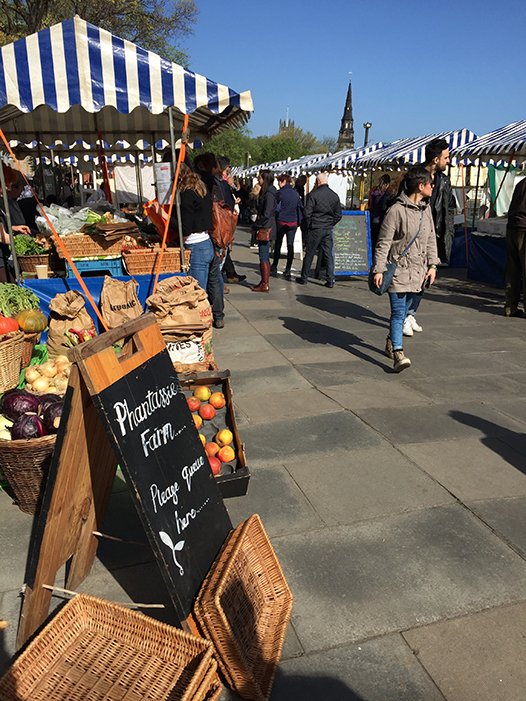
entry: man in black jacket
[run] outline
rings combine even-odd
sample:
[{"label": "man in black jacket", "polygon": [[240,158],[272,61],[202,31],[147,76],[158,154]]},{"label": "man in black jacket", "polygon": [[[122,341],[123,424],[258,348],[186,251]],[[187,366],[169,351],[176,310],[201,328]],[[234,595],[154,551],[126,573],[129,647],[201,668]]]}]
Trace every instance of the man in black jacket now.
[{"label": "man in black jacket", "polygon": [[308,195],[304,215],[304,219],[307,232],[307,242],[305,256],[300,277],[296,278],[296,282],[300,284],[307,284],[309,271],[316,251],[319,247],[327,263],[327,279],[325,286],[330,288],[334,287],[334,267],[332,229],[342,218],[341,207],[338,195],[327,186],[327,173],[319,173],[316,182],[317,187]]},{"label": "man in black jacket", "polygon": [[518,308],[521,291],[521,278],[523,285],[523,290],[526,282],[526,177],[515,187],[508,213],[506,236],[506,243],[507,253],[505,271],[505,315],[509,317],[524,317],[524,312]]}]

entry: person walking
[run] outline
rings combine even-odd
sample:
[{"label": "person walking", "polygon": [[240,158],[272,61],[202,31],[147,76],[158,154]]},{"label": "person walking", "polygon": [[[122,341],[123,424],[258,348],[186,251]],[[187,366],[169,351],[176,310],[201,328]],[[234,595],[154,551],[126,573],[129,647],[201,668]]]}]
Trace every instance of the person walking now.
[{"label": "person walking", "polygon": [[523,291],[526,284],[526,176],[514,189],[508,213],[506,233],[506,248],[507,252],[505,270],[505,316],[510,317],[524,317],[524,312],[518,308],[521,292],[521,281],[522,279]]},{"label": "person walking", "polygon": [[388,174],[383,174],[380,178],[377,185],[370,192],[368,203],[368,207],[370,214],[371,246],[373,251],[375,250],[382,221],[386,211],[384,206],[391,179]]},{"label": "person walking", "polygon": [[[258,182],[260,189],[258,204],[257,218],[253,225],[252,229],[255,234],[258,247],[260,264],[261,279],[258,285],[251,288],[254,292],[269,292],[270,264],[270,242],[276,239],[276,203],[277,191],[273,184],[274,178],[274,174],[269,170],[261,170],[258,177]],[[260,241],[257,238],[259,229],[268,231],[268,236],[262,237]]]},{"label": "person walking", "polygon": [[300,195],[292,186],[292,179],[290,175],[286,174],[280,174],[277,179],[279,190],[277,194],[277,211],[276,215],[277,223],[277,229],[276,240],[274,250],[273,263],[271,267],[271,275],[277,275],[281,248],[284,236],[287,242],[287,260],[284,275],[285,279],[290,279],[292,263],[294,256],[294,240],[297,228],[301,223],[303,216],[303,208]]},{"label": "person walking", "polygon": [[327,265],[325,286],[331,289],[334,285],[334,267],[332,229],[342,218],[341,206],[338,195],[327,184],[328,178],[326,173],[318,173],[316,180],[316,188],[308,195],[304,215],[307,232],[307,242],[305,256],[302,267],[301,276],[296,278],[296,282],[303,285],[307,284],[311,265],[316,251],[319,247],[321,252],[324,256]]},{"label": "person walking", "polygon": [[408,171],[405,178],[406,189],[388,211],[382,223],[374,256],[373,272],[375,286],[380,287],[388,263],[397,263],[396,273],[388,290],[391,310],[390,319],[390,331],[386,341],[385,354],[392,359],[395,372],[400,372],[411,365],[410,359],[405,356],[403,350],[403,323],[416,295],[421,294],[423,287],[434,283],[437,267],[440,260],[438,256],[435,230],[430,207],[423,199],[432,197],[433,185],[431,174],[422,166],[415,166]]}]

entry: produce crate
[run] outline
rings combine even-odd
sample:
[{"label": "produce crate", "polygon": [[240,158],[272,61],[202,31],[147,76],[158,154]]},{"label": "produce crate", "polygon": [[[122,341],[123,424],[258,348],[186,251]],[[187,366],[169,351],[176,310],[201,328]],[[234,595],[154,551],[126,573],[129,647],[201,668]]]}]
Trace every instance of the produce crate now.
[{"label": "produce crate", "polygon": [[[224,419],[227,428],[232,431],[234,438],[233,443],[236,454],[236,460],[234,465],[229,464],[225,471],[215,477],[223,499],[247,494],[250,473],[246,463],[245,449],[239,435],[234,409],[233,396],[230,383],[230,370],[222,371],[205,372],[187,376],[182,374],[178,374],[179,380],[186,395],[190,396],[199,385],[208,386],[212,392],[217,391],[223,392],[227,402],[224,410],[219,410],[217,416],[219,420]],[[204,422],[203,426],[200,432],[204,434],[208,442],[214,438],[211,431],[207,436],[208,422]],[[212,421],[211,424],[216,427],[212,431],[219,430],[218,422]],[[224,411],[224,417],[219,413]]]},{"label": "produce crate", "polygon": [[119,700],[144,701],[150,700],[189,701],[207,696],[196,696],[212,664],[212,647],[211,643],[124,607],[95,597],[79,594],[67,603],[15,661],[0,681],[0,698],[4,701],[70,701],[74,699],[85,701]]},{"label": "produce crate", "polygon": [[[156,272],[156,267],[160,253],[160,247],[152,249],[123,249],[123,259],[125,267],[130,275],[153,274]],[[163,254],[160,273],[182,273],[181,264],[180,248],[166,248]],[[184,250],[185,264],[189,266],[190,254],[190,250]]]},{"label": "produce crate", "polygon": [[[75,266],[82,277],[87,276],[102,276],[106,275],[113,276],[120,276],[123,274],[122,265],[122,259],[120,256],[116,258],[108,258],[93,260],[73,259]],[[71,266],[67,263],[67,277],[71,279],[75,277]]]},{"label": "produce crate", "polygon": [[33,515],[39,510],[56,441],[56,433],[38,438],[15,440],[0,439],[0,468],[4,474],[14,494],[14,503],[21,511]]},{"label": "produce crate", "polygon": [[[124,240],[124,236],[120,239],[111,241],[107,241],[104,236],[93,234],[86,234],[75,233],[59,236],[62,242],[66,248],[71,258],[80,258],[94,256],[120,256]],[[53,238],[53,243],[59,257],[64,258],[62,250]]]},{"label": "produce crate", "polygon": [[21,272],[37,274],[36,273],[35,265],[48,265],[51,270],[51,257],[49,252],[41,255],[18,255],[17,258],[20,268]]},{"label": "produce crate", "polygon": [[24,342],[24,332],[20,331],[14,333],[9,339],[0,342],[0,394],[10,389],[17,387],[21,368]]},{"label": "produce crate", "polygon": [[277,558],[259,516],[254,514],[231,533],[209,572],[196,599],[194,615],[202,631],[213,642],[219,664],[230,686],[244,698],[259,701],[268,701],[281,655],[286,632],[293,605],[293,598]]}]

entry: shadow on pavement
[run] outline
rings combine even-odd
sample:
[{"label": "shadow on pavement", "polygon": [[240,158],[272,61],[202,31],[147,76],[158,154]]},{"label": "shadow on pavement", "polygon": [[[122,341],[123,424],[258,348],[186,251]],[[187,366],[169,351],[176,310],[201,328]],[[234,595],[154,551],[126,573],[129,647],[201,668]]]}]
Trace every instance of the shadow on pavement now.
[{"label": "shadow on pavement", "polygon": [[311,336],[318,334],[324,339],[318,342],[338,347],[363,360],[382,369],[385,372],[389,374],[394,373],[394,370],[385,364],[367,354],[365,351],[371,351],[375,354],[384,357],[383,348],[379,348],[366,343],[359,337],[353,334],[322,324],[312,321],[307,322],[311,328],[309,331],[299,331],[297,328],[297,319],[290,317],[284,317],[280,316],[279,319],[284,323],[284,328],[292,332],[296,335],[312,344],[318,343]]},{"label": "shadow on pavement", "polygon": [[341,300],[336,300],[331,297],[313,297],[299,294],[297,297],[297,301],[307,306],[313,307],[321,311],[347,318],[353,319],[361,322],[388,329],[389,306],[387,296],[386,299],[386,313],[387,317],[380,316],[371,310],[357,304]]},{"label": "shadow on pavement", "polygon": [[[520,472],[526,475],[526,435],[525,433],[503,428],[497,424],[474,415],[459,411],[454,410],[450,412],[450,416],[458,422],[484,432],[487,436],[480,440],[484,445],[496,453]],[[514,453],[511,457],[509,447],[513,448]]]},{"label": "shadow on pavement", "polygon": [[309,701],[363,701],[362,697],[357,695],[342,682],[337,679],[326,676],[327,677],[304,676],[284,674],[278,671],[271,696],[270,701],[290,701],[294,700]]}]

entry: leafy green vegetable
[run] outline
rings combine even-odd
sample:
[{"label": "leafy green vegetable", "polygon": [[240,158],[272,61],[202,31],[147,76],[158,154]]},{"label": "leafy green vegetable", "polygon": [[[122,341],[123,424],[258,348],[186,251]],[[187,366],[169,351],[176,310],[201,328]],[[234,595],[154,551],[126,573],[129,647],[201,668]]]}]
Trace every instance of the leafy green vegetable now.
[{"label": "leafy green vegetable", "polygon": [[87,213],[87,217],[86,221],[89,223],[93,223],[104,222],[104,217],[91,210]]},{"label": "leafy green vegetable", "polygon": [[18,235],[14,237],[15,250],[17,255],[40,255],[45,253],[45,249],[37,243],[32,237],[25,235]]},{"label": "leafy green vegetable", "polygon": [[40,299],[30,290],[13,283],[0,283],[0,313],[6,317],[13,317],[21,311],[28,309],[39,309]]}]

